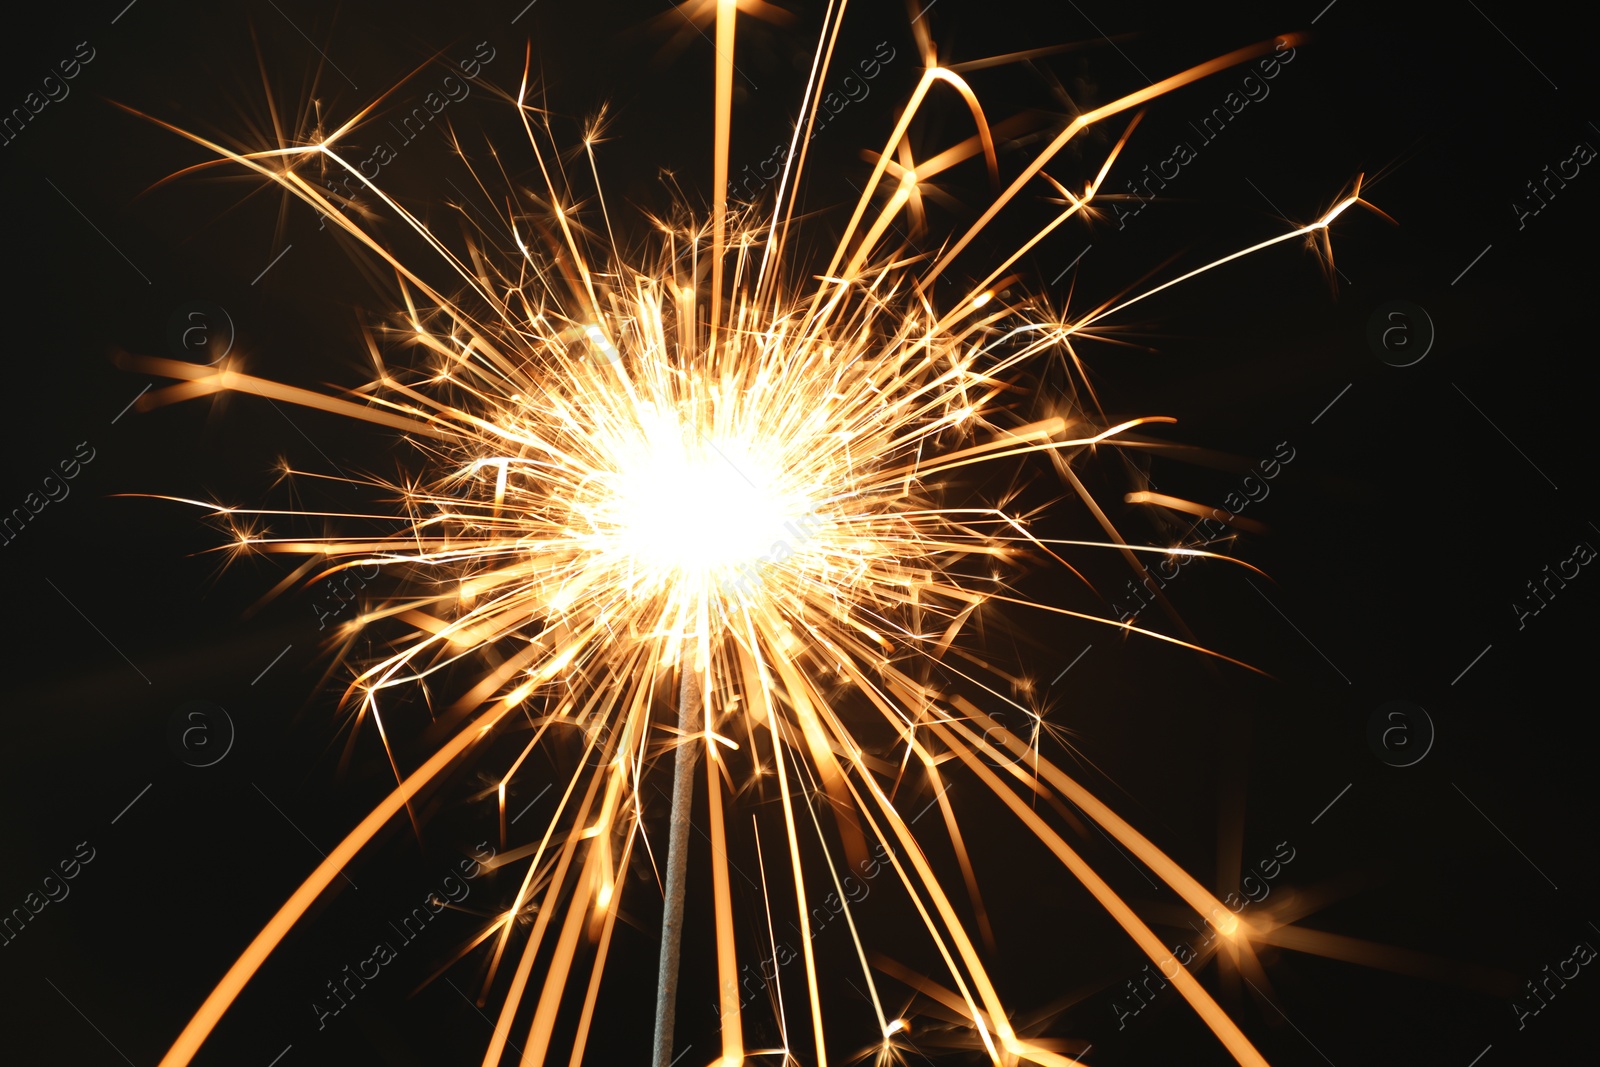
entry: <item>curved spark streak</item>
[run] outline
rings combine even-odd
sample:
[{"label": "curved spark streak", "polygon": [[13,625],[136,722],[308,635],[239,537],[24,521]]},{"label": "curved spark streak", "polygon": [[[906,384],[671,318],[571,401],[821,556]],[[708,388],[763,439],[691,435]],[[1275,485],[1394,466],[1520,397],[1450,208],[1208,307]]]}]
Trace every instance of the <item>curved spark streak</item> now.
[{"label": "curved spark streak", "polygon": [[[809,293],[784,255],[806,156],[800,133],[813,123],[846,4],[831,5],[770,222],[762,232],[726,196],[737,1],[705,0],[716,21],[714,194],[709,228],[662,223],[660,262],[634,270],[612,241],[609,259],[592,258],[570,186],[548,166],[549,120],[528,102],[530,58],[514,101],[549,197],[546,211],[505,218],[518,252],[499,270],[476,240],[460,256],[336,151],[381,100],[316,142],[240,153],[163,122],[159,124],[300,198],[395,272],[405,310],[401,335],[432,367],[392,368],[367,338],[379,377],[345,399],[243,373],[237,357],[218,367],[125,356],[122,365],[177,382],[140,400],[142,408],[226,392],[254,394],[401,431],[432,458],[438,477],[389,487],[404,506],[399,514],[293,513],[400,520],[407,528],[389,537],[281,537],[241,531],[235,549],[305,556],[328,570],[375,563],[411,574],[413,593],[371,608],[350,626],[407,625],[395,652],[359,671],[345,695],[381,724],[379,700],[494,645],[504,654],[440,716],[454,734],[405,776],[382,736],[399,784],[312,872],[233,963],[162,1059],[160,1067],[185,1067],[257,970],[325,889],[384,826],[514,712],[523,711],[535,732],[496,788],[504,838],[506,784],[555,725],[582,728],[585,752],[537,843],[505,851],[494,863],[527,862],[512,904],[467,947],[493,945],[484,994],[509,956],[517,957],[483,1062],[499,1064],[549,936],[555,939],[534,1002],[522,1064],[545,1063],[568,980],[582,980],[585,935],[593,949],[571,1063],[583,1056],[636,833],[646,845],[640,786],[651,757],[655,684],[691,673],[705,699],[704,730],[670,743],[702,746],[711,814],[712,876],[724,1067],[744,1061],[743,1039],[724,815],[737,774],[775,774],[805,960],[804,993],[819,1065],[828,1059],[802,852],[820,846],[836,889],[840,876],[813,799],[831,801],[841,845],[896,841],[887,859],[955,986],[946,1005],[964,1013],[991,1061],[1063,1065],[1078,1061],[1018,1036],[960,915],[879,776],[896,765],[864,750],[822,677],[835,671],[905,746],[898,771],[920,766],[934,789],[951,757],[994,792],[1158,966],[1167,955],[1158,938],[1017,791],[1070,801],[1204,918],[1226,915],[1224,935],[1250,936],[1213,895],[1102,801],[964,697],[921,681],[984,604],[1007,603],[1106,624],[1255,669],[1198,645],[1126,624],[972,588],[963,560],[1012,565],[1030,548],[1066,565],[1049,544],[1212,556],[1199,548],[1128,546],[1108,527],[1111,543],[1037,540],[1005,509],[940,509],[934,477],[973,464],[1109,446],[1150,417],[1111,424],[1089,410],[1023,424],[998,400],[1011,373],[1141,300],[1246,255],[1325,230],[1360,190],[1308,225],[1258,243],[1074,321],[1027,321],[1028,309],[996,296],[1000,275],[1063,222],[1087,211],[1138,121],[1136,116],[1080,196],[1043,171],[1079,131],[1273,48],[1253,44],[1075,117],[922,275],[913,256],[883,244],[899,215],[917,210],[919,182],[977,154],[997,180],[994,130],[962,75],[934,62],[924,26],[916,29],[928,65],[891,131],[840,239]],[[940,314],[931,283],[1035,177],[1045,177],[1069,207]],[[312,160],[341,168],[424,241],[461,280],[463,296],[441,295],[296,169]],[[706,545],[650,542],[663,480],[697,523],[716,523],[729,495],[740,496],[779,537],[765,554],[743,537]],[[906,135],[934,86],[947,85],[966,105],[978,133],[917,165]],[[1193,976],[1181,968],[1173,985],[1241,1065],[1266,1062]],[[908,1022],[885,1012],[855,920],[843,904],[888,1059]],[[954,809],[939,788],[937,798],[977,911],[982,911]],[[286,514],[183,500],[227,518]],[[598,189],[598,121],[583,142]],[[519,916],[537,910],[520,952],[512,944]],[[690,266],[710,249],[709,289]],[[875,209],[886,175],[894,187]]]}]

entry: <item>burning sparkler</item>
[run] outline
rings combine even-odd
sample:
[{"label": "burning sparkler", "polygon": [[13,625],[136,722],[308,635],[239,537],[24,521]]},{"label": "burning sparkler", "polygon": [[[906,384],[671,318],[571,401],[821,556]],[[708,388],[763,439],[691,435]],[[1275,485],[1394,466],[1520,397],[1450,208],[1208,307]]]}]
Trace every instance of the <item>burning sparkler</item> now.
[{"label": "burning sparkler", "polygon": [[[1071,802],[1227,938],[1250,932],[1209,891],[1048,758],[1039,741],[1009,735],[989,712],[934,678],[933,666],[1012,704],[966,636],[985,606],[1074,617],[1228,659],[1153,631],[1007,595],[988,575],[1035,559],[1065,565],[1065,543],[1043,541],[1004,506],[947,507],[941,484],[961,469],[1045,455],[1076,485],[1068,459],[1152,420],[1107,421],[1092,400],[1029,419],[1001,399],[1020,367],[1073,353],[1073,341],[1149,295],[1268,246],[1319,237],[1359,196],[1348,194],[1316,221],[1074,318],[1010,297],[1016,263],[1065,222],[1087,216],[1144,104],[1178,87],[1293,44],[1288,38],[1247,47],[1077,116],[932,262],[896,243],[897,221],[917,211],[931,178],[976,156],[999,175],[991,125],[960,71],[938,64],[924,24],[917,28],[926,69],[888,136],[838,243],[815,277],[796,257],[795,197],[845,6],[830,9],[770,215],[727,201],[736,0],[716,0],[715,195],[709,220],[656,219],[656,254],[630,257],[617,243],[591,134],[583,142],[589,175],[569,174],[525,70],[514,103],[543,186],[538,202],[507,210],[505,248],[487,233],[453,248],[371,180],[343,145],[377,104],[308,142],[242,151],[169,127],[307,203],[396,274],[405,306],[393,335],[369,334],[373,380],[342,398],[253,376],[234,354],[213,366],[135,357],[126,364],[176,382],[145,397],[146,407],[235,390],[397,429],[426,457],[415,475],[392,483],[348,481],[400,501],[395,510],[300,517],[388,525],[385,535],[277,536],[251,524],[296,517],[197,502],[236,526],[236,550],[303,557],[299,578],[376,565],[404,579],[403,590],[344,626],[392,637],[392,652],[358,670],[345,697],[382,734],[398,785],[307,878],[226,973],[161,1063],[184,1067],[275,946],[371,838],[495,733],[519,722],[530,734],[497,783],[503,867],[523,872],[511,901],[468,947],[486,955],[484,993],[500,1002],[484,1065],[499,1064],[523,1017],[522,1064],[581,1058],[595,1017],[629,864],[662,847],[642,787],[669,751],[677,764],[662,990],[676,982],[689,790],[703,767],[711,868],[691,877],[712,896],[722,1065],[794,1048],[780,996],[781,1049],[747,1049],[728,846],[736,794],[756,783],[782,807],[782,831],[757,832],[763,876],[792,900],[804,958],[797,1002],[814,1063],[834,1062],[807,902],[839,883],[839,868],[877,846],[945,969],[920,987],[957,1015],[993,1063],[1071,1064],[1069,1053],[1016,1031],[958,902],[934,871],[895,796],[929,787],[981,913],[960,823],[941,788],[952,762],[986,785],[1158,965],[1169,951],[1031,802],[1036,796]],[[1043,183],[1065,200],[1059,215],[948,302],[932,286],[1007,204]],[[531,842],[508,839],[505,800],[533,752],[574,731],[585,747],[545,829]],[[454,732],[420,767],[401,769],[385,721],[410,692],[470,669],[474,678],[439,717]],[[459,276],[460,292],[443,293],[381,242],[319,167],[366,197],[362,209],[400,220]],[[977,132],[933,156],[913,158],[906,134],[914,117],[944,91],[966,104]],[[1132,120],[1091,179],[1070,186],[1046,171],[1082,130],[1119,117]],[[881,1038],[875,1055],[893,1061],[909,1028],[879,993],[881,971],[845,900],[843,909]],[[1241,1065],[1266,1062],[1199,983],[1182,968],[1170,981]],[[1127,546],[1108,525],[1104,546],[1138,562],[1203,548]],[[663,991],[656,1059],[671,1059],[672,998]],[[393,362],[381,350],[395,338],[420,357]],[[887,753],[860,740],[874,728],[896,739]],[[677,732],[659,719],[677,691]]]}]

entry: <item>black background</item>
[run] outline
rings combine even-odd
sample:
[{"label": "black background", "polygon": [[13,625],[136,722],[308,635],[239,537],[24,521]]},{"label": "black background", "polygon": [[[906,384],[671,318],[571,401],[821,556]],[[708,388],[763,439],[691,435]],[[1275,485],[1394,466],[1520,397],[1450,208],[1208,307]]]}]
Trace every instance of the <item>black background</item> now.
[{"label": "black background", "polygon": [[[1091,460],[1086,475],[1130,541],[1165,545],[1188,526],[1119,502],[1132,474],[1171,494],[1216,504],[1284,440],[1296,456],[1249,515],[1272,529],[1231,549],[1272,577],[1213,567],[1178,579],[1170,596],[1201,643],[1269,671],[1271,680],[1104,628],[1025,613],[994,622],[991,653],[1045,683],[1092,645],[1050,695],[1050,720],[1071,730],[1082,780],[1219,894],[1282,840],[1297,850],[1262,909],[1318,898],[1302,925],[1450,961],[1436,980],[1289,951],[1262,950],[1270,988],[1256,992],[1205,966],[1200,976],[1273,1063],[1524,1063],[1575,1042],[1600,994],[1591,966],[1519,1030],[1508,989],[1469,973],[1476,965],[1516,985],[1599,939],[1589,718],[1595,578],[1588,567],[1518,629],[1526,581],[1600,539],[1590,473],[1593,166],[1518,225],[1525,184],[1584,142],[1599,144],[1591,65],[1575,26],[1537,5],[1443,5],[1425,21],[1385,4],[1229,5],[1226,11],[939,0],[925,16],[948,62],[1078,40],[1089,47],[972,77],[990,117],[1093,106],[1238,46],[1311,29],[1291,64],[1210,144],[1188,129],[1244,77],[1228,71],[1156,102],[1118,164],[1129,178],[1186,139],[1199,150],[1158,202],[1126,224],[1067,225],[1026,259],[1022,288],[1078,310],[1316,218],[1353,178],[1399,226],[1355,208],[1334,225],[1335,284],[1308,249],[1288,244],[1154,298],[1118,320],[1138,346],[1080,345],[1110,412],[1177,416],[1154,436],[1236,457],[1233,471],[1148,452]],[[538,1],[476,5],[256,3],[218,8],[144,1],[52,9],[6,34],[0,108],[16,107],[83,40],[96,57],[1,153],[10,269],[9,421],[1,509],[10,510],[84,440],[96,457],[3,551],[11,593],[0,753],[0,910],[10,911],[84,840],[96,858],[0,955],[0,1045],[8,1062],[154,1065],[229,962],[317,861],[393,783],[368,726],[341,768],[345,736],[309,590],[244,616],[285,571],[272,561],[223,566],[220,532],[192,508],[119,494],[160,493],[246,505],[279,498],[272,467],[392,469],[393,438],[374,428],[242,397],[125,412],[150,379],[112,366],[113,351],[165,354],[169,317],[193,299],[226,307],[254,372],[306,385],[364,381],[359,326],[390,314],[392,291],[297,205],[216,171],[151,188],[206,154],[111,101],[206,134],[252,141],[269,121],[256,50],[286,122],[313,106],[338,123],[435,56],[449,64],[486,39],[497,52],[483,79],[514,90],[529,41],[561,133],[609,99],[618,117],[600,157],[618,227],[644,242],[643,210],[666,208],[665,169],[701,208],[710,173],[712,46],[663,5]],[[446,792],[421,843],[400,823],[370,850],[257,976],[195,1062],[424,1064],[476,1062],[490,1026],[449,983],[409,992],[476,929],[471,916],[450,915],[319,1033],[310,1001],[443,877],[490,825],[474,764]],[[1171,990],[1118,1030],[1113,1000],[1145,961],[1095,904],[972,782],[953,790],[995,922],[1000,993],[1043,1035],[1094,1044],[1088,1063],[1230,1062]],[[821,248],[918,74],[906,10],[860,3],[838,48],[846,63],[889,41],[898,57],[822,134],[806,203]],[[741,19],[734,173],[786,138],[822,8],[798,2],[789,28]],[[642,1062],[647,1050],[654,955],[652,882],[636,882],[603,1003],[593,1062]],[[383,181],[426,219],[452,227],[467,173],[436,129],[402,149]],[[839,928],[821,936],[837,1060],[871,1040],[849,948]],[[1438,737],[1416,766],[1387,767],[1367,743],[1373,711],[1398,698],[1426,707]],[[1420,364],[1393,368],[1367,345],[1369,319],[1394,299],[1425,307],[1438,336]],[[201,769],[179,761],[168,723],[192,699],[224,706],[238,734],[225,759]],[[492,137],[514,177],[532,181],[503,107],[484,90],[447,112],[475,160]],[[1174,943],[1187,937],[1165,897],[1091,832],[1074,845]],[[679,1038],[689,1064],[713,1057],[709,951],[686,971]],[[982,208],[982,172],[972,164],[939,179],[959,204],[933,208],[926,248]],[[1027,236],[1052,211],[1037,188],[962,261],[970,269]],[[1105,603],[1045,570],[1020,579],[1029,596],[1092,612]],[[1123,125],[1116,119],[1050,169],[1079,185]],[[916,134],[921,149],[969,136],[970,122],[952,98]],[[885,892],[872,905],[888,954],[915,957]],[[932,1062],[977,1062],[943,1047],[938,1024],[914,1018],[913,1038]],[[1041,522],[1056,537],[1093,532],[1070,497]],[[1111,598],[1128,575],[1093,551],[1080,563]],[[1026,502],[1059,498],[1043,463],[1027,470]],[[435,65],[395,92],[407,105],[445,73]],[[474,885],[474,907],[509,893],[506,879]],[[1002,173],[1016,174],[1037,144],[1003,155]],[[447,975],[468,993],[479,973],[467,964]],[[790,1005],[798,1053],[808,1027]]]}]

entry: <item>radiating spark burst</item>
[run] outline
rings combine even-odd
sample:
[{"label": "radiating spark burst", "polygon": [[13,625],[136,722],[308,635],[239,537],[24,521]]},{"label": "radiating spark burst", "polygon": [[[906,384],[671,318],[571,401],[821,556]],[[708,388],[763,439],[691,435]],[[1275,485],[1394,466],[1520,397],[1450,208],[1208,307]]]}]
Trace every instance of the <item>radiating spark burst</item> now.
[{"label": "radiating spark burst", "polygon": [[[251,376],[236,357],[214,367],[135,357],[125,363],[178,382],[146,397],[145,407],[234,390],[399,429],[426,457],[415,475],[393,482],[351,480],[400,501],[394,512],[296,513],[320,521],[390,524],[387,535],[277,536],[263,526],[297,514],[218,508],[241,550],[305,557],[297,578],[377,565],[403,579],[403,591],[346,624],[347,632],[390,632],[393,651],[358,670],[345,696],[380,732],[399,783],[302,884],[227,972],[161,1063],[183,1067],[286,932],[374,834],[492,733],[522,722],[532,734],[496,783],[505,865],[524,867],[512,903],[467,946],[488,956],[484,992],[500,1002],[484,1065],[498,1064],[523,1018],[522,1064],[583,1058],[634,848],[647,840],[644,783],[664,750],[692,745],[706,771],[722,1064],[792,1051],[798,1025],[817,1063],[848,1060],[829,1048],[807,901],[839,887],[841,861],[878,842],[945,973],[924,978],[876,955],[845,900],[844,912],[882,1041],[861,1056],[900,1063],[916,1023],[887,1007],[875,976],[887,974],[921,994],[995,1063],[1071,1064],[1061,1043],[1024,1035],[999,997],[962,909],[933,870],[896,795],[937,806],[976,913],[983,909],[947,785],[953,765],[985,784],[1157,964],[1169,955],[1156,936],[1032,804],[1039,797],[1070,802],[1229,937],[1252,933],[1192,877],[1043,754],[1040,728],[1022,741],[968,699],[929,680],[936,663],[1044,724],[997,689],[1006,677],[970,648],[967,633],[986,604],[1076,617],[1219,656],[1175,638],[1007,595],[1000,581],[1026,559],[1067,562],[1005,506],[944,507],[942,485],[963,468],[1047,454],[1081,492],[1067,460],[1150,419],[1109,423],[1091,402],[1036,420],[1018,414],[1007,390],[1023,365],[1063,356],[1116,312],[1193,275],[1279,243],[1322,237],[1359,188],[1314,222],[1076,318],[1007,298],[1014,264],[1064,222],[1087,215],[1128,134],[1079,193],[1044,171],[1078,133],[1200,78],[1270,51],[1271,41],[1198,66],[1074,118],[934,262],[895,243],[896,221],[918,211],[926,181],[979,154],[997,175],[993,135],[976,96],[958,72],[938,64],[924,23],[916,27],[926,69],[889,135],[843,234],[818,275],[791,261],[795,196],[844,5],[829,13],[772,215],[761,218],[726,201],[736,3],[716,0],[715,190],[710,220],[655,219],[656,254],[630,257],[617,246],[594,151],[599,123],[583,141],[593,187],[564,171],[547,116],[530,102],[527,66],[514,102],[545,192],[503,218],[514,253],[485,233],[454,249],[352,165],[341,144],[378,105],[308,142],[238,151],[168,127],[307,203],[395,271],[405,307],[396,330],[421,357],[397,366],[368,335],[376,377],[343,398]],[[773,1006],[783,1047],[746,1049],[727,844],[737,794],[755,784],[776,794],[784,819],[759,856],[763,882],[793,896],[804,971]],[[1038,178],[1063,198],[1059,216],[947,305],[932,287],[978,232]],[[572,730],[584,737],[584,755],[541,835],[509,841],[505,799],[533,751]],[[420,767],[401,769],[384,720],[415,689],[459,676],[465,666],[474,678],[439,717],[455,732]],[[362,213],[398,218],[460,276],[457,295],[436,290],[318,184],[323,167],[346,172],[372,199]],[[978,133],[925,160],[912,158],[908,125],[941,85],[967,105]],[[1186,969],[1171,981],[1241,1065],[1266,1062]],[[654,721],[670,688],[704,708],[702,724],[677,737]],[[1140,557],[1201,549],[1127,546],[1102,516],[1109,549]],[[874,717],[898,740],[888,758],[859,740]],[[830,838],[816,811],[825,800],[836,825]],[[567,989],[586,990],[575,1018]]]}]

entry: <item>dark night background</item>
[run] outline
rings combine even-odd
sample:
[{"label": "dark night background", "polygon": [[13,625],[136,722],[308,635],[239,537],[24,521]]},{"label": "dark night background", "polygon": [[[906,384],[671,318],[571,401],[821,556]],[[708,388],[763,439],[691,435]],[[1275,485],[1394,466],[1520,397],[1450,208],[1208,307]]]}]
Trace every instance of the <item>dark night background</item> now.
[{"label": "dark night background", "polygon": [[[1588,966],[1520,1030],[1510,1003],[1520,984],[1600,938],[1589,692],[1599,577],[1587,566],[1518,629],[1525,584],[1600,537],[1590,466],[1597,163],[1586,166],[1520,227],[1513,203],[1582,141],[1599,147],[1593,60],[1579,31],[1551,5],[1439,4],[1427,20],[1364,0],[1265,5],[1027,4],[940,0],[924,15],[949,62],[1079,40],[1089,47],[971,76],[992,122],[1033,107],[1054,121],[1239,46],[1311,29],[1291,64],[1209,144],[1190,131],[1247,73],[1227,71],[1156,102],[1118,163],[1127,178],[1189,140],[1198,154],[1128,226],[1068,224],[1025,260],[1022,287],[1077,310],[1316,218],[1360,172],[1365,196],[1400,224],[1354,208],[1334,226],[1335,286],[1304,247],[1286,245],[1150,300],[1121,319],[1142,347],[1080,346],[1109,412],[1179,417],[1147,435],[1233,457],[1209,467],[1158,449],[1130,453],[1159,491],[1218,504],[1282,441],[1296,456],[1245,514],[1271,528],[1233,548],[1272,579],[1221,566],[1187,569],[1168,593],[1200,642],[1269,671],[1271,679],[1100,627],[1019,612],[991,645],[1044,685],[1092,644],[1050,695],[1050,720],[1074,732],[1067,768],[1219,895],[1285,840],[1296,850],[1259,909],[1307,900],[1302,926],[1446,960],[1433,978],[1263,947],[1264,990],[1196,971],[1272,1063],[1510,1065],[1557,1055],[1592,1030],[1600,973]],[[271,560],[222,567],[218,532],[197,510],[122,493],[281,503],[272,467],[392,469],[393,438],[378,428],[242,397],[123,412],[150,379],[112,366],[114,350],[166,355],[169,318],[196,299],[226,307],[254,372],[306,385],[364,381],[359,326],[389,313],[392,286],[337,246],[308,210],[221,171],[146,190],[204,153],[110,101],[204,132],[249,139],[269,121],[252,31],[279,107],[340,122],[433,56],[450,64],[487,40],[496,51],[481,80],[514,90],[528,41],[566,137],[605,99],[618,117],[600,156],[618,226],[642,234],[640,208],[665,209],[664,168],[697,198],[709,187],[712,50],[663,4],[537,0],[470,5],[113,2],[51,7],[5,35],[0,111],[10,112],[86,40],[95,58],[1,151],[10,282],[10,412],[0,512],[10,513],[85,441],[94,458],[2,551],[12,594],[0,751],[0,913],[8,913],[83,841],[95,850],[70,887],[0,950],[0,1060],[153,1067],[224,969],[296,885],[393,782],[368,727],[347,763],[312,589],[245,613],[287,570]],[[476,928],[464,914],[442,917],[319,1033],[309,1003],[493,830],[479,780],[504,765],[491,747],[436,797],[422,843],[398,820],[257,975],[195,1062],[208,1065],[477,1063],[490,1027],[464,997],[482,977],[471,961],[407,998]],[[1000,947],[992,969],[1010,1006],[1102,1064],[1232,1062],[1170,988],[1118,1030],[1113,1002],[1146,961],[1087,895],[981,788],[959,776],[951,798],[966,824]],[[837,53],[846,65],[888,40],[898,57],[819,137],[806,203],[828,235],[918,74],[905,8],[859,2]],[[741,19],[733,172],[767,158],[797,104],[822,4],[795,0],[790,28]],[[645,1061],[655,960],[653,882],[634,881],[603,997],[593,1062]],[[382,183],[450,230],[468,178],[437,127],[401,149]],[[820,933],[836,1063],[871,1037],[842,928]],[[1170,944],[1190,938],[1172,906],[1096,833],[1067,835]],[[1165,544],[1188,527],[1121,501],[1130,470],[1108,449],[1084,473],[1130,541]],[[1415,766],[1386,766],[1368,740],[1373,713],[1395,699],[1426,708],[1437,737]],[[1425,308],[1437,337],[1420,363],[1391,367],[1367,343],[1369,321],[1396,299]],[[224,707],[237,733],[228,756],[205,768],[183,763],[168,726],[190,700]],[[678,1038],[688,1064],[712,1058],[711,953],[696,951],[685,973]],[[470,148],[493,136],[517,180],[533,180],[502,105],[481,90],[446,112]],[[971,163],[938,179],[959,203],[933,209],[931,245],[981,209],[987,186]],[[862,909],[881,948],[915,966],[923,953],[886,890]],[[1036,185],[965,262],[1016,243],[1051,212]],[[1079,186],[1123,124],[1115,119],[1049,169]],[[1106,605],[1050,572],[1021,578],[1026,594],[1089,612]],[[918,146],[946,145],[971,133],[953,98],[917,130]],[[1070,497],[1037,527],[1061,538],[1093,534]],[[1128,577],[1113,556],[1083,561],[1109,599]],[[468,907],[504,903],[512,876],[475,881]],[[939,1048],[937,1023],[916,1022],[930,1062],[978,1062]],[[1042,462],[1021,500],[1039,505],[1060,495]],[[446,72],[433,67],[391,98],[407,107]],[[1037,143],[1003,154],[1002,174],[1015,175]],[[907,1003],[906,988],[885,978],[889,1011]],[[1154,607],[1140,619],[1169,634],[1175,624]],[[928,845],[961,900],[954,866]],[[541,770],[510,801],[538,794]],[[751,1048],[776,1040],[750,1023]]]}]

